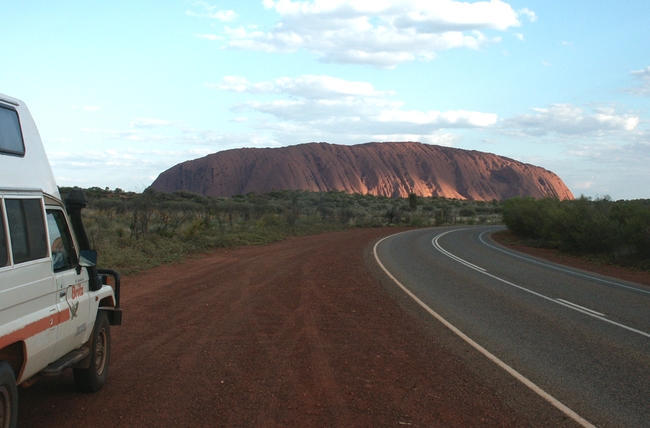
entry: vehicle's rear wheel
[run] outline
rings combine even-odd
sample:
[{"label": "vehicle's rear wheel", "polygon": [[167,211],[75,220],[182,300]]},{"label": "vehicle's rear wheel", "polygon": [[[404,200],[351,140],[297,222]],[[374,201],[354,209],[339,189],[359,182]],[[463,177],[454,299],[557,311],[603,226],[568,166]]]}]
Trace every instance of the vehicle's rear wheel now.
[{"label": "vehicle's rear wheel", "polygon": [[17,420],[18,400],[16,382],[15,376],[12,368],[6,361],[0,361],[0,428],[15,428],[17,425]]},{"label": "vehicle's rear wheel", "polygon": [[73,369],[74,379],[76,384],[79,389],[85,392],[95,392],[100,390],[106,381],[110,356],[110,326],[107,315],[104,311],[99,311],[95,323],[90,345],[90,366],[87,368],[77,368]]}]

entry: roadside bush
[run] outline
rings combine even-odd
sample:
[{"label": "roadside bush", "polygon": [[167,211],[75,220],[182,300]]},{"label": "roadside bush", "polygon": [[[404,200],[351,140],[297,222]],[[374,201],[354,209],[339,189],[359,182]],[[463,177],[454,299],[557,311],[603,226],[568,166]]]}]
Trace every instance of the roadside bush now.
[{"label": "roadside bush", "polygon": [[531,197],[515,197],[504,202],[503,207],[503,221],[509,229],[517,235],[546,243],[548,245],[553,245],[556,238],[556,222],[561,213],[560,202],[557,198],[547,198],[536,200]]},{"label": "roadside bush", "polygon": [[582,196],[574,200],[561,201],[551,198],[536,200],[529,198],[513,198],[503,203],[503,221],[509,229],[518,236],[533,241],[537,244],[575,254],[604,256],[615,262],[646,267],[650,264],[650,200],[645,200],[612,202],[608,197],[594,199]]}]

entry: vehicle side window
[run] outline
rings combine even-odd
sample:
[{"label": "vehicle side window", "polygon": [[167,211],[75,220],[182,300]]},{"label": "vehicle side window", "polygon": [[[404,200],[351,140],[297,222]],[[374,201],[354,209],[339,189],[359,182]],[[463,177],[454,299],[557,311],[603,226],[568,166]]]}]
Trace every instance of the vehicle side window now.
[{"label": "vehicle side window", "polygon": [[6,233],[4,223],[3,208],[0,202],[0,267],[5,267],[8,262],[8,253],[7,248]]},{"label": "vehicle side window", "polygon": [[45,232],[44,214],[40,199],[6,199],[5,202],[14,264],[20,263],[41,258],[47,257],[48,253],[47,248],[47,238]]},{"label": "vehicle side window", "polygon": [[58,210],[47,210],[47,221],[49,233],[49,240],[52,252],[52,256],[53,270],[56,272],[73,268],[76,262],[74,247],[65,217],[62,211]]},{"label": "vehicle side window", "polygon": [[25,152],[24,143],[20,126],[18,115],[16,111],[12,109],[0,106],[0,152],[24,156]]}]

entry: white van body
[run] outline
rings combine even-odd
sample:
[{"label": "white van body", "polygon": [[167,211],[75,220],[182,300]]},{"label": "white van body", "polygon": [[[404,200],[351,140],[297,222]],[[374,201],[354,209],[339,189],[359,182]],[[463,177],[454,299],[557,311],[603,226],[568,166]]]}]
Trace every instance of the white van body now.
[{"label": "white van body", "polygon": [[[100,272],[115,276],[116,288],[103,283],[92,264],[83,259],[88,241],[80,219],[80,207],[77,224],[62,200],[36,126],[26,106],[22,101],[0,94],[0,375],[9,365],[13,371],[16,385],[29,383],[39,375],[54,375],[69,367],[75,368],[75,380],[88,375],[88,367],[95,368],[91,375],[105,375],[110,347],[110,335],[105,320],[98,334],[95,325],[97,319],[106,319],[111,325],[121,324],[121,311],[119,307],[119,277],[114,271]],[[14,426],[18,403],[11,400],[11,387],[0,383],[0,427]],[[101,380],[84,389],[99,389],[104,384]]]},{"label": "white van body", "polygon": [[0,169],[2,176],[0,188],[13,189],[37,189],[60,200],[58,188],[36,126],[25,104],[19,100],[0,94],[0,106],[11,107],[17,111],[26,147],[24,156],[20,157],[4,156],[0,159]]}]

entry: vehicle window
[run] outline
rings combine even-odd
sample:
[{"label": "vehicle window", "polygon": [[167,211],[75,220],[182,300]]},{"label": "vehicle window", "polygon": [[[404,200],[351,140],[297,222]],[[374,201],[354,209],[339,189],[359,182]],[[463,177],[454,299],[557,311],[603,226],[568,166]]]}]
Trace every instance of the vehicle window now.
[{"label": "vehicle window", "polygon": [[73,268],[76,262],[75,258],[75,253],[70,233],[63,212],[59,210],[47,210],[47,222],[48,226],[50,247],[52,251],[52,256],[53,270],[56,272]]},{"label": "vehicle window", "polygon": [[13,260],[15,264],[46,257],[48,253],[47,248],[47,238],[45,232],[45,227],[43,211],[41,200],[37,199],[9,199],[5,200]]},{"label": "vehicle window", "polygon": [[8,261],[7,243],[6,238],[6,233],[3,218],[4,218],[3,213],[3,208],[0,202],[0,267],[4,267],[7,265]]},{"label": "vehicle window", "polygon": [[0,152],[19,155],[24,155],[25,153],[24,144],[18,116],[17,112],[12,109],[0,106]]}]

